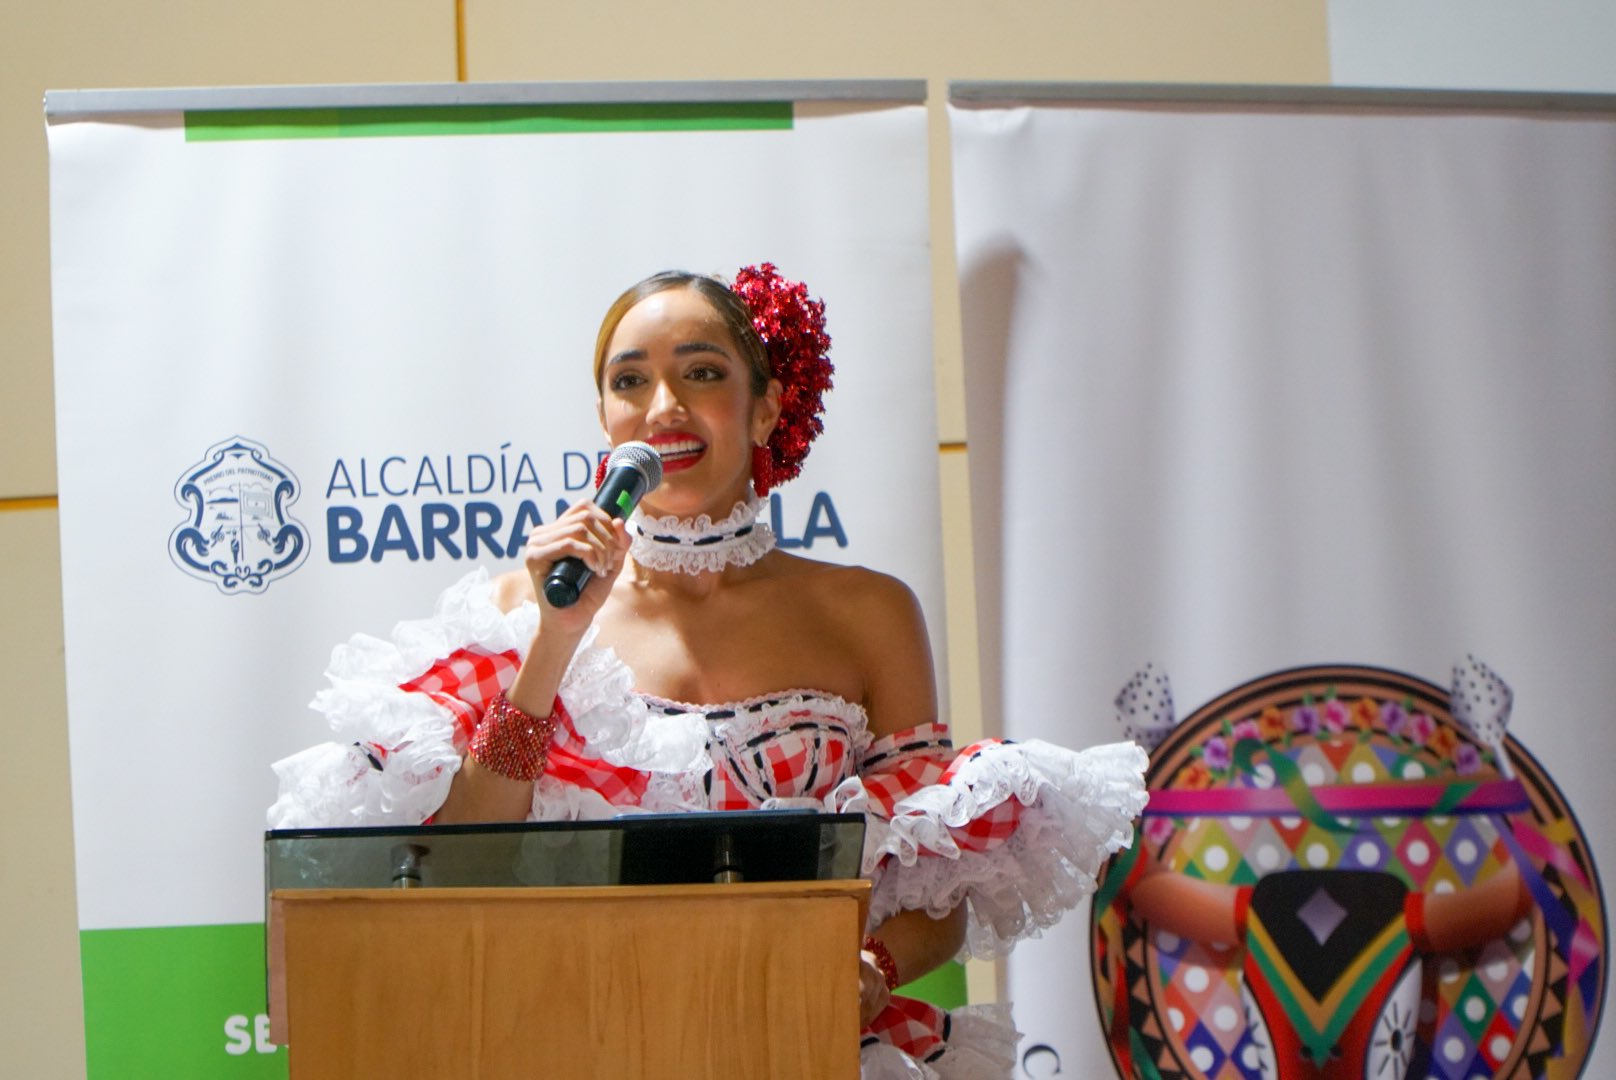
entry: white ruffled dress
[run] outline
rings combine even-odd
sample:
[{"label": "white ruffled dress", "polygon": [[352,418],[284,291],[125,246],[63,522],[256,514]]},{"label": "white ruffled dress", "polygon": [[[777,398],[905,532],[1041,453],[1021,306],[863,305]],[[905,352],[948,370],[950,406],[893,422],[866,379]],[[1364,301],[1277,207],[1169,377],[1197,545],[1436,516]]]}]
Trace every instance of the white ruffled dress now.
[{"label": "white ruffled dress", "polygon": [[[866,815],[863,870],[872,880],[871,928],[900,910],[921,909],[940,917],[964,902],[970,915],[964,956],[993,957],[1054,922],[1093,891],[1107,857],[1132,843],[1133,822],[1144,806],[1145,751],[1126,741],[1076,752],[1038,741],[983,741],[956,752],[938,723],[872,739],[863,708],[833,695],[800,689],[719,706],[669,702],[635,693],[631,670],[590,636],[578,650],[560,688],[561,722],[532,800],[534,820],[588,820],[626,813],[802,807]],[[533,603],[504,614],[495,606],[487,573],[479,569],[443,593],[431,619],[398,624],[390,642],[359,634],[334,650],[325,688],[312,704],[328,717],[337,738],[275,763],[281,793],[267,815],[271,829],[425,823],[443,802],[483,709],[513,679],[538,620]],[[914,999],[897,997],[862,1035],[862,1080],[1001,1078],[1011,1076],[1017,1036],[1005,1006],[972,1006],[947,1012]]]}]

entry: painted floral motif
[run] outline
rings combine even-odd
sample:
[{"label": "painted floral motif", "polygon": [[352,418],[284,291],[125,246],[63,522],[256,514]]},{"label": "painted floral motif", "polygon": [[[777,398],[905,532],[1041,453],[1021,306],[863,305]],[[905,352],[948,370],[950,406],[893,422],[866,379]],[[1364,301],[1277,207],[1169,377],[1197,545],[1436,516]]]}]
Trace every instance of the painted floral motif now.
[{"label": "painted floral motif", "polygon": [[1290,728],[1284,711],[1276,707],[1270,707],[1263,710],[1257,721],[1262,738],[1266,741],[1277,741],[1283,739]]},{"label": "painted floral motif", "polygon": [[1225,718],[1221,734],[1209,739],[1192,753],[1198,758],[1193,772],[1184,776],[1184,786],[1199,790],[1251,772],[1257,749],[1265,744],[1289,750],[1301,739],[1332,745],[1369,742],[1377,732],[1418,761],[1422,775],[1473,775],[1489,765],[1497,767],[1491,750],[1463,739],[1453,727],[1438,724],[1428,713],[1412,711],[1412,702],[1381,701],[1367,695],[1345,702],[1331,688],[1320,698],[1305,696],[1300,704],[1288,709],[1270,706],[1251,716]]}]

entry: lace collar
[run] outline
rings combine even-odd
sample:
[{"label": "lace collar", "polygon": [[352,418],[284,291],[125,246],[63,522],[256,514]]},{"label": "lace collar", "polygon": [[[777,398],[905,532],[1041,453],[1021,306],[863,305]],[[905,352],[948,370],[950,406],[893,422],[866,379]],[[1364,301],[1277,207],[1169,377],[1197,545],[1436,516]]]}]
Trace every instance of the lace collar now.
[{"label": "lace collar", "polygon": [[637,510],[627,524],[632,537],[630,553],[636,564],[649,569],[691,574],[720,571],[730,566],[745,567],[757,561],[775,547],[776,537],[768,524],[757,520],[763,503],[750,491],[746,500],[737,504],[728,516],[715,524],[705,513],[694,519],[648,516]]}]

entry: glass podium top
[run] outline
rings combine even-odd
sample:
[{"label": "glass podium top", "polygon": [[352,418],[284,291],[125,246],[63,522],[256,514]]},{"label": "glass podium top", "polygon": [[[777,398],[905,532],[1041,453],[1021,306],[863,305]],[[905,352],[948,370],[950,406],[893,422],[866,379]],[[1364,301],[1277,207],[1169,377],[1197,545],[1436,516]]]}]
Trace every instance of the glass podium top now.
[{"label": "glass podium top", "polygon": [[294,830],[276,830],[265,833],[265,890],[448,887],[590,886],[852,879],[860,875],[865,818],[859,814],[823,814],[806,809],[623,816],[603,821]]}]

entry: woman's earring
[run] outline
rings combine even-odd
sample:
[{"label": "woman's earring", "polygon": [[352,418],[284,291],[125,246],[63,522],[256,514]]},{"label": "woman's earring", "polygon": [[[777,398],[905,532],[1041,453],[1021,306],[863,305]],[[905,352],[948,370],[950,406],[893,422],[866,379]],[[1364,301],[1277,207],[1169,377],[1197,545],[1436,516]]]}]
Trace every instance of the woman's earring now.
[{"label": "woman's earring", "polygon": [[752,454],[752,486],[759,497],[766,495],[773,485],[773,465],[771,451],[766,443],[754,447]]}]

